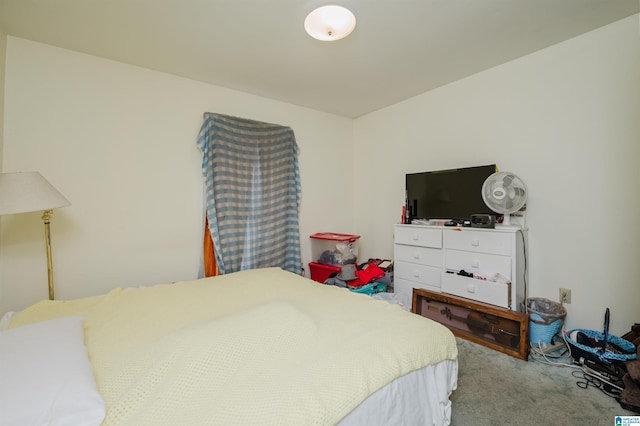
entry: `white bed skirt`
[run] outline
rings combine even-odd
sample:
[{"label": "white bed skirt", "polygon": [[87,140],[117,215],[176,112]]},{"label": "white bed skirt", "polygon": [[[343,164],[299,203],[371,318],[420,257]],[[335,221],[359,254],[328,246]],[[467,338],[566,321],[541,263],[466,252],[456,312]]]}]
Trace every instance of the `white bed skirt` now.
[{"label": "white bed skirt", "polygon": [[393,381],[370,396],[344,418],[340,421],[339,426],[404,425],[408,426],[423,425],[449,425],[451,421],[451,411],[450,390],[457,389],[458,365],[457,361],[446,360],[434,365],[425,367],[410,373]]}]

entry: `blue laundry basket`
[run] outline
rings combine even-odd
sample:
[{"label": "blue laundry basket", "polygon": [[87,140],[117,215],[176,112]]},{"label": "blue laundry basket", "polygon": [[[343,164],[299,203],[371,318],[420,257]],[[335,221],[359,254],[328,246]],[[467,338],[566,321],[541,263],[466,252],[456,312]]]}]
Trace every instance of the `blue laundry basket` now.
[{"label": "blue laundry basket", "polygon": [[[581,359],[590,360],[597,363],[599,362],[608,365],[625,362],[637,359],[637,350],[634,344],[620,337],[609,334],[610,309],[606,308],[605,315],[604,328],[603,332],[586,329],[576,329],[565,332],[565,339],[569,347],[572,358],[579,363]],[[592,343],[588,346],[577,341],[573,336],[579,332],[581,333]],[[614,351],[610,350],[611,347],[616,347]]]}]

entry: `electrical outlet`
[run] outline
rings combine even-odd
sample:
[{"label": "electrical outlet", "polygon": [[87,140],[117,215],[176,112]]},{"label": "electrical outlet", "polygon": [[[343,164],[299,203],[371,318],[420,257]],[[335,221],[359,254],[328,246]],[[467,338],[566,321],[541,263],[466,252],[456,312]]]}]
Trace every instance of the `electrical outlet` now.
[{"label": "electrical outlet", "polygon": [[559,291],[559,299],[561,303],[571,304],[571,289],[564,288],[560,288]]}]

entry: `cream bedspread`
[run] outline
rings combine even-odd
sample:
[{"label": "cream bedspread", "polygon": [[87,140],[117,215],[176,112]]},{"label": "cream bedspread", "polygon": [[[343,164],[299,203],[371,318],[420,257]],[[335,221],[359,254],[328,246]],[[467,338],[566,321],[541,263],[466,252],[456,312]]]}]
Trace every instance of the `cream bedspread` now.
[{"label": "cream bedspread", "polygon": [[422,367],[458,357],[455,339],[449,330],[437,323],[402,310],[397,306],[339,288],[319,284],[277,268],[241,272],[213,278],[127,290],[116,289],[104,296],[70,301],[43,301],[17,314],[9,327],[65,316],[76,315],[85,317],[85,340],[99,390],[108,405],[104,425],[210,425],[269,424],[278,425],[335,424],[369,395],[394,379]]}]

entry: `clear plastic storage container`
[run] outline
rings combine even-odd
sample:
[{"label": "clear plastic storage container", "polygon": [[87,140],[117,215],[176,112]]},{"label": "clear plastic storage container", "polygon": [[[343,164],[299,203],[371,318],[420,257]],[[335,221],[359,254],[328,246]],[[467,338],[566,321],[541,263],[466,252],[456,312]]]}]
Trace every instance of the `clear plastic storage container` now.
[{"label": "clear plastic storage container", "polygon": [[311,239],[312,255],[313,262],[329,265],[342,265],[352,263],[357,263],[357,259],[359,247],[359,240],[360,236],[356,235],[324,232],[326,233],[317,233],[310,236]]}]

